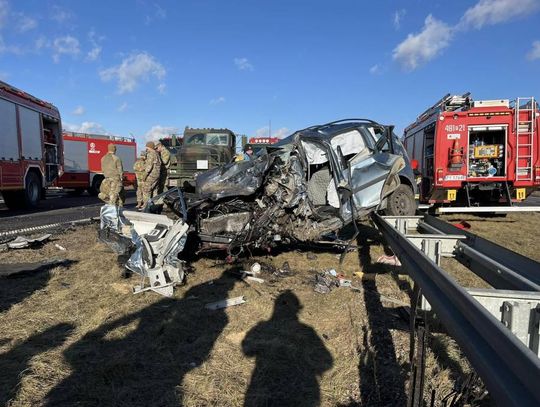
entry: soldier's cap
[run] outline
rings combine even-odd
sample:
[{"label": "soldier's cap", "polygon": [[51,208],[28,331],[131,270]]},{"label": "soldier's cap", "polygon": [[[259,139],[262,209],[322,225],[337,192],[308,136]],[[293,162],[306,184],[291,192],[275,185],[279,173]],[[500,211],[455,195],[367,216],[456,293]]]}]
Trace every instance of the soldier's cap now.
[{"label": "soldier's cap", "polygon": [[160,146],[163,144],[159,141],[158,140],[155,144],[156,147]]},{"label": "soldier's cap", "polygon": [[109,152],[114,152],[112,153],[116,152],[116,145],[115,145],[111,143],[110,145],[109,143],[107,147],[108,151]]},{"label": "soldier's cap", "polygon": [[153,141],[149,141],[146,143],[146,147],[148,147],[154,149],[155,147],[155,143]]}]

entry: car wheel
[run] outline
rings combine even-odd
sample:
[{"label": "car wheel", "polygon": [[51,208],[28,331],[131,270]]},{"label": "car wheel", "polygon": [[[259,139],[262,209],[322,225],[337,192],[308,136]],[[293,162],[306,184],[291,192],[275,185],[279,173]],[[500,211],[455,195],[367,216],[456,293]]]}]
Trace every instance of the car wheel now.
[{"label": "car wheel", "polygon": [[411,216],[415,214],[417,205],[414,196],[412,189],[408,185],[400,184],[396,189],[387,199],[387,204],[386,213],[391,216]]}]

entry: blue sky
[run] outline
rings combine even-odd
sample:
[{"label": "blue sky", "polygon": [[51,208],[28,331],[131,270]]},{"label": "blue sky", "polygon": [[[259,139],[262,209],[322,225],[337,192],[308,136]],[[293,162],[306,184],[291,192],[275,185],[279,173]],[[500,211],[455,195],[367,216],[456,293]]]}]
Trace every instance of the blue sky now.
[{"label": "blue sky", "polygon": [[476,99],[540,96],[540,0],[406,1],[329,1],[309,0],[239,1],[211,0],[185,1],[143,0],[76,1],[48,0],[0,0],[0,79],[59,106],[65,127],[74,130],[105,132],[127,136],[133,134],[140,141],[186,127],[227,127],[238,133],[250,136],[267,135],[269,119],[276,135],[286,135],[296,129],[341,118],[364,117],[395,125],[399,133],[423,110],[447,92],[456,93],[471,91]]}]

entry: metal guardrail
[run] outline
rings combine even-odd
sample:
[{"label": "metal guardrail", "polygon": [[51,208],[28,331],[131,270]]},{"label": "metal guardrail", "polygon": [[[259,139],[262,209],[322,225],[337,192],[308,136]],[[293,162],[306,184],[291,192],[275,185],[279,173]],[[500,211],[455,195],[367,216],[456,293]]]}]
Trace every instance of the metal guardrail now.
[{"label": "metal guardrail", "polygon": [[[511,406],[540,406],[540,359],[462,287],[457,284],[437,263],[437,256],[428,257],[430,244],[423,243],[426,254],[407,237],[407,219],[395,217],[389,221],[380,215],[373,215],[374,221],[392,249],[400,260],[452,337],[456,340],[476,371],[482,378],[487,388],[498,405]],[[444,228],[439,223],[423,217],[408,218],[415,226],[420,226],[422,222],[433,229]],[[457,229],[462,236],[455,239],[460,242],[471,240],[473,235]],[[481,246],[487,244],[482,240],[477,240]],[[492,270],[491,274],[497,274],[497,270]],[[441,236],[441,231],[434,234]],[[444,234],[450,230],[442,230]],[[470,246],[475,250],[474,243]],[[435,242],[436,247],[441,245]]]}]

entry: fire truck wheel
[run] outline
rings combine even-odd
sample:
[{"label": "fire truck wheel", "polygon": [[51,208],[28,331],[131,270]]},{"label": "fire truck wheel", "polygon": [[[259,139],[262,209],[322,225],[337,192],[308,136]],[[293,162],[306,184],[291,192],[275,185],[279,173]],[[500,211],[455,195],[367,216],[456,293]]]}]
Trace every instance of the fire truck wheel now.
[{"label": "fire truck wheel", "polygon": [[409,186],[402,184],[388,197],[387,204],[386,213],[391,216],[411,216],[415,214],[416,210],[416,204],[413,191]]},{"label": "fire truck wheel", "polygon": [[40,199],[41,193],[41,183],[39,178],[35,172],[28,172],[26,177],[25,188],[23,195],[24,195],[24,206],[27,208],[33,208],[37,207]]}]

